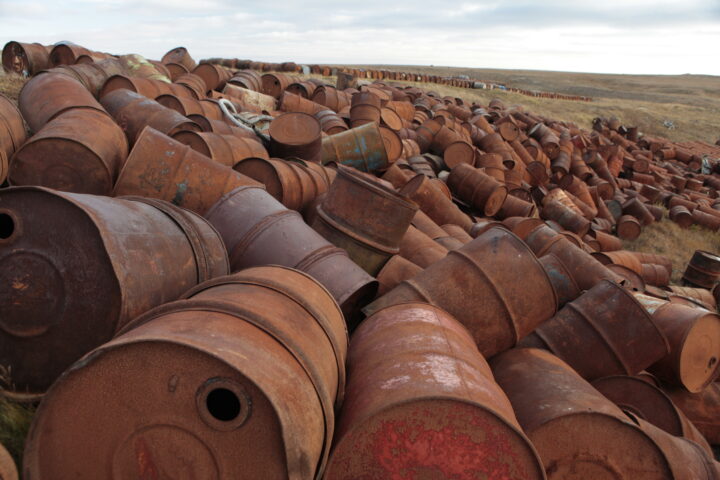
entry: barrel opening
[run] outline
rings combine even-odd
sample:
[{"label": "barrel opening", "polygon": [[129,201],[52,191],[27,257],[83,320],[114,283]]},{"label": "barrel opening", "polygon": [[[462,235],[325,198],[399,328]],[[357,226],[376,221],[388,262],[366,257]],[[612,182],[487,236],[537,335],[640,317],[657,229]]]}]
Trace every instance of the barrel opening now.
[{"label": "barrel opening", "polygon": [[217,388],[208,393],[206,400],[206,407],[209,413],[216,419],[220,421],[227,422],[232,421],[239,417],[241,410],[241,402],[237,395],[232,391],[225,388]]},{"label": "barrel opening", "polygon": [[708,369],[713,369],[716,364],[718,360],[716,357],[711,357],[708,363]]},{"label": "barrel opening", "polygon": [[15,232],[16,225],[14,220],[12,216],[7,213],[0,213],[0,240],[6,240],[12,237]]}]

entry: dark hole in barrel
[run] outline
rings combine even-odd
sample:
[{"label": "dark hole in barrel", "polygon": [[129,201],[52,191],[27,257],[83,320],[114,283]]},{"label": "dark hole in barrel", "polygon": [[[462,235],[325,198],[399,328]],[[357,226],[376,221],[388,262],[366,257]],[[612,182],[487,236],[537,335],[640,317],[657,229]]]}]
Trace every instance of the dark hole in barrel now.
[{"label": "dark hole in barrel", "polygon": [[714,367],[717,362],[717,358],[712,356],[708,363],[708,368],[711,369]]},{"label": "dark hole in barrel", "polygon": [[8,214],[2,213],[0,216],[0,239],[7,239],[11,237],[14,233],[15,225],[13,218]]},{"label": "dark hole in barrel", "polygon": [[239,399],[235,393],[230,390],[223,388],[218,388],[213,390],[207,395],[206,404],[208,412],[216,419],[220,421],[229,421],[233,420],[239,416],[241,409],[241,404]]}]

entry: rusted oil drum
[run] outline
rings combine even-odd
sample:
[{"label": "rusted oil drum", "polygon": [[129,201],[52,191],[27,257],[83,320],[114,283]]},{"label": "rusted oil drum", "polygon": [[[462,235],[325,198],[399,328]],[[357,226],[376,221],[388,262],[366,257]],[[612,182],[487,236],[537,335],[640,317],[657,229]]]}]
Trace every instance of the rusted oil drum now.
[{"label": "rusted oil drum", "polygon": [[675,297],[681,297],[690,299],[696,301],[695,306],[699,305],[711,311],[717,310],[717,303],[713,294],[709,290],[702,288],[682,287],[674,285],[668,287],[671,293],[669,297],[671,300]]},{"label": "rusted oil drum", "polygon": [[556,221],[565,229],[574,233],[582,237],[587,234],[590,228],[590,222],[580,214],[562,203],[553,200],[545,202],[540,212],[540,214],[543,219]]},{"label": "rusted oil drum", "polygon": [[269,130],[270,140],[270,153],[274,156],[280,158],[296,157],[309,161],[319,162],[322,144],[322,131],[319,122],[311,115],[303,113],[291,112],[282,114],[271,122]]},{"label": "rusted oil drum", "polygon": [[[435,305],[446,310],[468,328],[483,355],[488,357],[513,347],[518,340],[534,330],[539,324],[552,317],[557,309],[557,297],[549,277],[530,249],[516,236],[503,228],[491,228],[458,250],[450,251],[445,258],[431,265],[412,279],[404,282],[362,310],[369,315],[384,307],[410,301],[421,301]],[[518,281],[518,272],[522,272],[523,282]]]},{"label": "rusted oil drum", "polygon": [[303,220],[299,213],[287,209],[261,187],[248,186],[237,188],[223,197],[206,213],[206,217],[220,233],[229,253],[232,271],[253,266],[275,264],[295,268],[311,275],[326,287],[340,305],[350,326],[357,321],[358,308],[374,298],[377,288],[377,281],[349,259],[345,251],[334,246],[313,230]]},{"label": "rusted oil drum", "polygon": [[0,480],[19,480],[18,472],[13,459],[9,453],[1,443],[0,446]]},{"label": "rusted oil drum", "polygon": [[377,124],[371,123],[326,137],[322,141],[322,151],[321,155],[323,164],[334,162],[350,166],[365,172],[370,172],[387,169],[390,165],[389,159],[380,129]]},{"label": "rusted oil drum", "polygon": [[191,71],[184,66],[180,64],[174,63],[164,63],[163,65],[167,70],[171,81],[174,82],[181,76],[189,73]]},{"label": "rusted oil drum", "polygon": [[[162,306],[133,321],[133,328],[85,357],[68,371],[45,398],[36,418],[25,456],[25,472],[33,478],[109,478],[159,478],[247,479],[270,478],[306,479],[321,478],[334,428],[333,403],[341,400],[344,387],[347,335],[341,312],[328,292],[309,276],[283,267],[260,267],[208,282],[186,293],[183,299]],[[92,448],[93,462],[80,461],[79,457]],[[80,408],[84,413],[81,418],[67,414]],[[118,378],[122,378],[123,388],[117,389]]]},{"label": "rusted oil drum", "polygon": [[178,298],[181,293],[198,283],[228,272],[228,262],[223,243],[216,231],[202,218],[164,202],[142,199],[118,199],[89,195],[65,193],[38,187],[13,187],[0,192],[0,260],[4,266],[0,273],[0,307],[3,313],[0,323],[0,364],[11,367],[10,389],[16,392],[41,393],[73,362],[93,348],[110,339],[116,330],[139,314],[159,304]]},{"label": "rusted oil drum", "polygon": [[536,349],[523,348],[511,350],[492,359],[490,363],[497,382],[507,395],[521,426],[537,450],[543,462],[548,480],[654,480],[683,478],[673,476],[667,460],[655,443],[627,416],[615,405],[604,397],[565,363],[547,351]]},{"label": "rusted oil drum", "polygon": [[175,133],[182,130],[201,131],[200,126],[177,112],[139,94],[125,89],[118,89],[101,98],[102,105],[124,131],[132,148],[145,127],[148,126],[166,135],[171,136]]},{"label": "rusted oil drum", "polygon": [[228,84],[223,88],[223,95],[240,102],[245,106],[244,110],[253,110],[259,112],[272,112],[276,110],[277,100],[273,97],[234,85]]},{"label": "rusted oil drum", "polygon": [[207,87],[203,78],[193,73],[186,73],[177,77],[174,81],[177,85],[184,87],[190,94],[191,97],[200,100],[206,98]]},{"label": "rusted oil drum", "polygon": [[148,78],[134,77],[123,75],[113,75],[106,80],[98,94],[99,98],[104,97],[115,90],[124,89],[130,90],[150,99],[156,99],[159,95],[172,94],[180,97],[189,98],[194,98],[190,92],[182,86]]},{"label": "rusted oil drum", "polygon": [[261,79],[262,89],[262,93],[269,95],[277,99],[279,99],[285,89],[296,80],[295,78],[289,75],[281,73],[267,73],[262,75]]},{"label": "rusted oil drum", "polygon": [[322,130],[328,135],[334,135],[348,130],[347,124],[345,122],[341,117],[331,110],[326,109],[314,114],[315,118],[320,122]]},{"label": "rusted oil drum", "polygon": [[639,236],[642,231],[641,223],[634,217],[630,215],[623,215],[617,221],[616,230],[617,236],[624,240],[634,240],[639,237]]},{"label": "rusted oil drum", "polygon": [[254,140],[250,138],[243,138],[233,135],[225,135],[208,132],[202,132],[182,131],[174,134],[172,138],[180,142],[189,146],[200,153],[211,158],[219,163],[232,168],[242,161],[249,158],[258,159],[270,159],[267,151],[259,140]]},{"label": "rusted oil drum", "polygon": [[712,289],[714,285],[720,281],[720,256],[706,251],[696,250],[687,266],[682,278],[692,286],[700,287],[708,289]]},{"label": "rusted oil drum", "polygon": [[458,198],[466,202],[483,213],[487,217],[494,216],[502,208],[507,196],[507,188],[499,183],[493,178],[485,174],[481,171],[470,165],[462,163],[453,167],[447,180],[448,185]]},{"label": "rusted oil drum", "polygon": [[102,195],[110,195],[120,170],[128,154],[127,140],[122,130],[106,113],[90,109],[72,109],[62,113],[49,122],[16,152],[10,165],[9,182],[13,185],[37,185],[64,191]]},{"label": "rusted oil drum", "polygon": [[346,398],[340,415],[333,449],[325,476],[327,480],[371,478],[419,478],[516,480],[545,479],[542,462],[518,425],[508,399],[495,382],[487,363],[477,350],[472,338],[456,320],[439,308],[420,303],[411,303],[385,308],[364,321],[353,336],[348,358],[348,382]]},{"label": "rusted oil drum", "polygon": [[565,236],[559,234],[546,225],[540,225],[533,230],[525,237],[525,241],[537,256],[541,257],[549,253],[555,254],[566,267],[581,290],[587,290],[603,280],[609,280],[618,283],[623,283],[623,278],[607,268],[589,254],[569,241]]},{"label": "rusted oil drum", "polygon": [[114,58],[109,58],[96,63],[67,65],[56,67],[48,71],[50,73],[60,73],[71,77],[79,81],[93,96],[98,97],[101,90],[109,78],[115,75],[121,75],[124,71],[122,66],[118,60]]},{"label": "rusted oil drum", "polygon": [[311,98],[311,100],[327,107],[335,112],[340,112],[345,107],[350,106],[351,95],[343,91],[340,91],[331,86],[326,85],[316,88]]},{"label": "rusted oil drum", "polygon": [[393,255],[385,264],[377,275],[377,279],[379,283],[378,293],[378,297],[383,295],[394,288],[400,283],[413,277],[422,271],[421,267],[409,260],[399,255]]},{"label": "rusted oil drum", "polygon": [[258,92],[261,92],[262,88],[262,84],[261,75],[252,70],[242,70],[235,73],[233,77],[228,82],[228,84],[237,85],[244,88]]},{"label": "rusted oil drum", "polygon": [[644,420],[672,435],[686,438],[697,443],[708,453],[713,454],[708,442],[685,415],[659,387],[638,377],[619,375],[601,378],[592,382],[592,386],[624,411],[629,412],[636,417]]},{"label": "rusted oil drum", "polygon": [[669,211],[669,216],[672,221],[678,224],[682,228],[688,228],[694,224],[694,221],[691,213],[685,206],[681,205],[673,206]]},{"label": "rusted oil drum", "polygon": [[684,388],[697,394],[717,379],[720,374],[720,315],[703,309],[669,302],[636,292],[635,297],[651,315],[653,319],[668,340],[670,347],[669,355],[655,363],[648,371],[667,384]]},{"label": "rusted oil drum", "polygon": [[9,161],[13,154],[25,143],[26,137],[26,132],[22,116],[12,101],[0,93],[0,185],[4,182],[8,171]]},{"label": "rusted oil drum", "polygon": [[561,307],[579,297],[582,293],[580,289],[572,276],[565,266],[555,254],[548,254],[538,259],[547,273],[549,277],[554,289],[558,296],[558,307]]},{"label": "rusted oil drum", "polygon": [[720,464],[714,460],[712,451],[709,453],[696,443],[685,438],[671,435],[648,422],[643,419],[635,418],[632,414],[625,412],[629,417],[635,421],[646,435],[651,438],[664,455],[675,479],[717,480],[720,469]]},{"label": "rusted oil drum", "polygon": [[353,128],[369,123],[380,123],[381,113],[381,101],[379,97],[370,91],[356,92],[351,98],[350,119],[350,126]]},{"label": "rusted oil drum", "polygon": [[425,175],[419,174],[410,180],[400,189],[400,193],[405,195],[418,204],[425,214],[430,217],[433,221],[439,225],[450,223],[458,225],[469,232],[472,227],[473,223],[469,216],[465,214],[434,184]]},{"label": "rusted oil drum", "polygon": [[448,249],[435,241],[428,235],[414,226],[410,225],[401,240],[399,247],[399,255],[416,264],[423,268],[427,268],[432,264],[444,258],[448,254]]},{"label": "rusted oil drum", "polygon": [[720,445],[720,383],[714,382],[706,387],[702,392],[694,394],[682,389],[667,389],[665,390],[675,404],[690,420],[693,424],[707,440],[711,445]]},{"label": "rusted oil drum", "polygon": [[647,264],[643,263],[642,268],[641,275],[647,284],[659,287],[663,287],[668,285],[670,281],[670,273],[664,266],[655,264]]},{"label": "rusted oil drum", "polygon": [[311,225],[314,229],[333,244],[346,250],[351,259],[371,275],[375,276],[392,255],[399,253],[399,245],[418,208],[414,202],[383,185],[372,177],[349,167],[339,165],[338,173],[321,204],[317,208],[317,215]]},{"label": "rusted oil drum", "polygon": [[99,104],[88,90],[78,81],[65,75],[57,73],[42,73],[29,80],[23,87],[19,94],[18,103],[21,114],[32,131],[37,132],[48,122],[64,111],[75,108],[84,108],[104,111],[103,107]]},{"label": "rusted oil drum", "polygon": [[282,93],[282,94],[278,102],[278,108],[284,112],[299,112],[314,115],[320,112],[328,110],[324,106],[302,97],[287,91]]},{"label": "rusted oil drum", "polygon": [[615,283],[603,280],[575,300],[570,302],[551,319],[541,325],[521,341],[519,345],[547,349],[569,364],[581,376],[590,381],[606,376],[618,374],[635,375],[669,354],[669,346],[666,338],[644,307],[634,298],[633,294]]},{"label": "rusted oil drum", "polygon": [[188,71],[192,70],[196,67],[196,63],[194,59],[190,55],[185,47],[177,47],[170,50],[162,56],[161,62],[164,64],[173,63],[181,65],[185,67]]},{"label": "rusted oil drum", "polygon": [[2,51],[2,62],[5,72],[14,73],[25,77],[29,77],[49,67],[49,53],[45,47],[37,42],[32,44],[10,41],[4,47]]},{"label": "rusted oil drum", "polygon": [[192,73],[202,78],[204,81],[208,91],[216,90],[221,91],[224,87],[227,81],[232,77],[232,73],[227,69],[219,65],[206,63],[202,63],[192,70]]},{"label": "rusted oil drum", "polygon": [[642,264],[637,256],[632,252],[624,250],[618,250],[620,251],[604,252],[596,252],[591,255],[604,265],[614,264],[623,266],[640,275],[642,274]]},{"label": "rusted oil drum", "polygon": [[307,207],[320,195],[328,189],[327,181],[311,170],[298,163],[279,159],[249,158],[241,161],[235,166],[235,170],[263,184],[268,192],[285,206],[290,209],[300,211]]},{"label": "rusted oil drum", "polygon": [[136,195],[165,200],[202,215],[226,193],[241,185],[260,185],[256,181],[197,152],[191,148],[165,135],[150,127],[146,127],[140,135],[120,173],[113,192],[114,196]]}]

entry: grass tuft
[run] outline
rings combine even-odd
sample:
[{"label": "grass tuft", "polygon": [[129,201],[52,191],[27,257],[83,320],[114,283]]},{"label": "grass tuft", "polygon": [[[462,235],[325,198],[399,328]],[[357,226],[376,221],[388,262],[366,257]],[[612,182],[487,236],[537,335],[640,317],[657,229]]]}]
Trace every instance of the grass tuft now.
[{"label": "grass tuft", "polygon": [[0,74],[0,94],[4,95],[12,100],[16,105],[20,91],[25,83],[28,80],[18,75]]},{"label": "grass tuft", "polygon": [[16,403],[1,397],[0,398],[0,442],[8,451],[12,456],[18,465],[21,465],[24,444],[35,410],[34,406]]},{"label": "grass tuft", "polygon": [[632,241],[623,241],[623,249],[663,255],[671,259],[673,266],[671,284],[681,285],[681,277],[695,250],[704,250],[720,254],[720,234],[694,225],[688,229],[684,229],[666,217],[661,221],[644,227],[640,236]]}]

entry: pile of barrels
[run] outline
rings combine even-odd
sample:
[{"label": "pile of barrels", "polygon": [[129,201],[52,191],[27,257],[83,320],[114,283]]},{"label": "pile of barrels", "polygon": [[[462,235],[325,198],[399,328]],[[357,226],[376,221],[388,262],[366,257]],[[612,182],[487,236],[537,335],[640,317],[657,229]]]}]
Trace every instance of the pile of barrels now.
[{"label": "pile of barrels", "polygon": [[[67,48],[75,62],[60,57],[39,69],[28,45],[16,44],[12,65],[31,73],[17,104],[0,98],[0,150],[6,187],[0,189],[0,368],[3,396],[17,402],[40,402],[22,455],[25,478],[420,479],[720,479],[720,464],[713,459],[712,445],[720,445],[720,315],[720,258],[713,252],[696,252],[683,275],[683,286],[669,285],[673,266],[667,257],[622,249],[622,243],[665,215],[662,205],[686,207],[694,224],[720,217],[717,164],[685,153],[664,140],[639,136],[637,130],[599,119],[591,131],[493,101],[484,106],[391,82],[363,83],[349,75],[335,85],[286,74],[195,63],[184,47],[171,50],[158,63],[138,56],[104,57]],[[12,478],[14,466],[0,449],[0,478]]]}]

